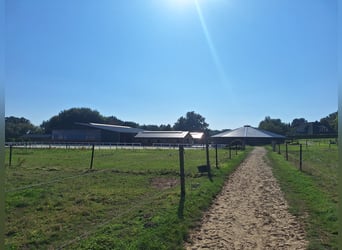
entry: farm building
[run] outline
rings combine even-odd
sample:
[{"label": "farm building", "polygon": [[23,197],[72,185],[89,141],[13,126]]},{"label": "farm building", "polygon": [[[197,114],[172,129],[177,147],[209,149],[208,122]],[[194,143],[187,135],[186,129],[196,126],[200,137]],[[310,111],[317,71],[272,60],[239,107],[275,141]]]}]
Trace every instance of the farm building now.
[{"label": "farm building", "polygon": [[285,139],[285,136],[277,134],[267,131],[252,127],[246,124],[245,126],[237,129],[220,133],[215,135],[211,137],[214,143],[221,144],[236,145],[234,144],[247,145],[262,145],[274,143],[284,143]]},{"label": "farm building", "polygon": [[193,140],[189,132],[187,131],[140,131],[135,137],[136,141],[140,142],[144,145],[150,146],[153,145],[165,145],[192,144]]},{"label": "farm building", "polygon": [[307,122],[309,123],[301,124],[297,129],[296,128],[295,135],[311,136],[316,135],[326,135],[333,134],[333,130],[332,132],[330,129],[323,125],[318,122]]},{"label": "farm building", "polygon": [[206,138],[204,132],[190,132],[190,134],[193,140],[193,144],[205,144],[206,140],[205,142]]},{"label": "farm building", "polygon": [[76,123],[81,128],[76,129],[52,130],[52,140],[57,141],[95,142],[100,142],[100,141],[104,142],[108,141],[113,142],[129,142],[127,143],[133,142],[135,136],[138,132],[143,131],[142,129],[134,128],[126,126],[112,125],[107,124],[91,123]]}]

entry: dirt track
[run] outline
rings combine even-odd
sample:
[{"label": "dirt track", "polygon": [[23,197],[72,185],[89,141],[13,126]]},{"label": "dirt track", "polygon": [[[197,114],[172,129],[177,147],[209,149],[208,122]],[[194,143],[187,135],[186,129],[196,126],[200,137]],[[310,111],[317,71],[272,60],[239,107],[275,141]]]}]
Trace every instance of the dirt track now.
[{"label": "dirt track", "polygon": [[189,242],[185,246],[186,249],[261,249],[306,249],[307,243],[305,239],[305,232],[294,217],[287,210],[287,204],[270,168],[264,160],[266,150],[261,147],[256,147],[247,158],[230,177],[227,181],[220,195],[219,194],[209,211],[203,216],[201,227],[196,230],[190,236]]}]

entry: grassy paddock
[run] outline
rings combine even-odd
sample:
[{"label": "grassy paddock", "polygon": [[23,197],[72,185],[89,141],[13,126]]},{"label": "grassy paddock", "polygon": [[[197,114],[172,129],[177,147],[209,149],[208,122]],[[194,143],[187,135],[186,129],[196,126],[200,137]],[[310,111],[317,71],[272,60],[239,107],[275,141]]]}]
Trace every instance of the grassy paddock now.
[{"label": "grassy paddock", "polygon": [[[284,154],[280,155],[271,151],[269,147],[268,159],[273,167],[273,171],[289,203],[290,211],[301,219],[306,229],[309,242],[309,249],[337,249],[337,189],[337,150],[334,144],[334,148],[320,143],[303,146],[303,172],[299,171],[297,163],[285,160]],[[292,151],[290,155],[297,157]]]},{"label": "grassy paddock", "polygon": [[91,150],[87,149],[13,149],[12,167],[6,166],[6,249],[56,249],[60,248],[77,249],[181,249],[183,240],[187,237],[188,231],[198,223],[202,213],[210,204],[214,196],[219,192],[226,177],[244,158],[249,150],[232,154],[232,159],[228,159],[228,150],[219,149],[219,169],[215,168],[215,151],[210,149],[210,160],[212,167],[212,181],[205,175],[198,175],[197,166],[206,164],[205,149],[185,149],[186,193],[185,201],[180,199],[178,150],[122,149],[96,149],[93,170],[89,170]]},{"label": "grassy paddock", "polygon": [[[336,142],[334,138],[330,139],[323,139],[301,140],[296,142],[302,144],[302,169],[304,173],[311,176],[316,184],[321,187],[323,191],[335,201],[337,202],[338,193],[337,190],[338,179],[337,175],[338,161],[338,148],[337,144],[330,144],[330,141]],[[289,155],[289,159],[293,164],[299,168],[299,145],[288,145]],[[282,150],[282,154],[285,158],[285,146],[283,146]]]}]

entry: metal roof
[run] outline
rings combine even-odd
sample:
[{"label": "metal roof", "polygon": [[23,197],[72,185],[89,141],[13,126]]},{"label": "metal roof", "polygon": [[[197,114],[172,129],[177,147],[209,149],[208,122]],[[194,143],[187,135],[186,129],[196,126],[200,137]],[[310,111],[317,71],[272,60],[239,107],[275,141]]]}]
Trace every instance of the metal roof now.
[{"label": "metal roof", "polygon": [[187,131],[141,131],[134,137],[137,138],[146,138],[146,139],[150,138],[169,139],[182,139],[186,138],[189,134],[189,132]]},{"label": "metal roof", "polygon": [[203,138],[204,134],[203,132],[190,132],[191,137],[194,139],[198,139],[198,140]]},{"label": "metal roof", "polygon": [[213,136],[211,137],[216,138],[285,138],[285,136],[274,133],[249,126],[250,125],[244,125],[246,126],[237,129],[220,133]]},{"label": "metal roof", "polygon": [[142,129],[129,127],[127,126],[123,126],[106,124],[92,123],[76,123],[76,124],[90,127],[100,129],[109,131],[113,132],[124,133],[138,133],[144,130]]}]

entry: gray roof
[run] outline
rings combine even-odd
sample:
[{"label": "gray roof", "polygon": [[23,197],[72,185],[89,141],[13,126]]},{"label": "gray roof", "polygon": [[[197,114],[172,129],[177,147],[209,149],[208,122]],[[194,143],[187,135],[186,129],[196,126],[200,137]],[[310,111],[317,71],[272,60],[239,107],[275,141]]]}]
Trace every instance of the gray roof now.
[{"label": "gray roof", "polygon": [[106,124],[92,123],[76,123],[76,124],[85,126],[95,128],[109,131],[113,132],[124,133],[138,133],[144,130],[142,129],[129,127],[127,126],[123,126]]},{"label": "gray roof", "polygon": [[220,133],[213,136],[211,137],[216,138],[285,138],[285,136],[274,133],[264,130],[263,130],[246,125],[246,126],[233,130]]},{"label": "gray roof", "polygon": [[134,137],[137,138],[146,138],[146,139],[150,138],[169,139],[183,139],[187,137],[189,133],[188,131],[141,131]]}]

